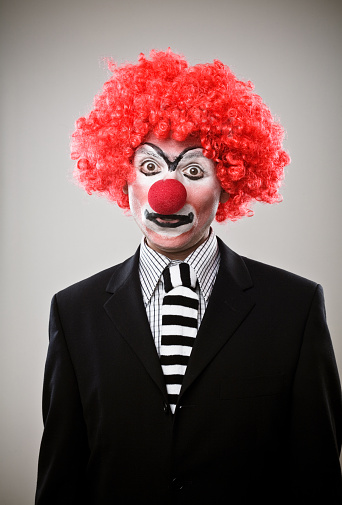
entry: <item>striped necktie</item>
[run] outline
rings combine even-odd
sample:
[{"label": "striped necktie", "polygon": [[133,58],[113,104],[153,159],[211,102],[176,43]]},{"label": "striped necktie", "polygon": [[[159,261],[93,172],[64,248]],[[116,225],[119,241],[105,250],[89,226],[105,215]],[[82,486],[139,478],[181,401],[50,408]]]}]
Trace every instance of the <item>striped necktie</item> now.
[{"label": "striped necktie", "polygon": [[165,293],[162,308],[162,332],[160,356],[161,364],[164,373],[169,402],[172,413],[174,413],[182,382],[197,332],[197,321],[199,298],[195,290],[197,281],[196,274],[192,267],[186,263],[180,263],[166,268],[163,273]]}]

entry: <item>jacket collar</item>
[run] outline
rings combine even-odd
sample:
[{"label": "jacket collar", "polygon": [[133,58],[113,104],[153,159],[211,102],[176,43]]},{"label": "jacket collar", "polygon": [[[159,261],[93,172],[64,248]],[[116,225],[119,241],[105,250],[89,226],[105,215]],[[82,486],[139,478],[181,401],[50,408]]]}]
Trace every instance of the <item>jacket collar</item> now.
[{"label": "jacket collar", "polygon": [[[252,288],[253,284],[248,270],[241,256],[232,251],[218,238],[221,257],[220,267],[207,309],[198,332],[183,382],[180,398],[220,350],[229,340],[237,328],[248,315],[255,304]],[[151,332],[143,302],[139,278],[139,247],[134,256],[116,267],[107,287],[107,291],[113,294],[105,305],[105,309],[119,332],[131,347],[163,394],[166,401],[167,397],[164,378]]]},{"label": "jacket collar", "polygon": [[184,378],[179,400],[185,392],[220,350],[230,339],[236,330],[254,307],[255,301],[252,288],[253,284],[250,274],[242,258],[225,245],[222,240],[218,239],[221,256],[220,267],[210,300],[197,335]]},{"label": "jacket collar", "polygon": [[112,295],[103,306],[118,331],[135,353],[159,388],[164,396],[165,401],[167,401],[166,387],[158,356],[144,306],[141,290],[139,276],[139,262],[140,246],[135,255],[116,267],[112,276],[107,286],[107,292],[112,293]]}]

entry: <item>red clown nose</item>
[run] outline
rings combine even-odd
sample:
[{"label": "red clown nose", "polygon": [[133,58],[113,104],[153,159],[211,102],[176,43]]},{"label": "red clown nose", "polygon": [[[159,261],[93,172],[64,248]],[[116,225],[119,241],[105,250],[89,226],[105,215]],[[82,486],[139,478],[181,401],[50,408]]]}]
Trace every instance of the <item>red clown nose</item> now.
[{"label": "red clown nose", "polygon": [[148,201],[152,209],[159,214],[168,215],[177,213],[185,204],[187,196],[186,190],[183,184],[177,180],[173,179],[167,179],[165,180],[159,180],[152,185],[148,193]]}]

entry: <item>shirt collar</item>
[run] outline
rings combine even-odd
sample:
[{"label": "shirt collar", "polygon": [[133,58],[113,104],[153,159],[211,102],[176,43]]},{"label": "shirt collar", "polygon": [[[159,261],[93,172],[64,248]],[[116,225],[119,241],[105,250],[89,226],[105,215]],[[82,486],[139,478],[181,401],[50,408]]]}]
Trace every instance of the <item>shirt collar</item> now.
[{"label": "shirt collar", "polygon": [[[212,228],[208,239],[187,257],[184,261],[190,265],[195,270],[199,284],[200,289],[207,303],[208,302],[218,270],[220,261],[220,255],[216,236]],[[143,236],[141,243],[139,269],[143,298],[145,306],[149,303],[157,284],[161,277],[163,271],[168,265],[182,262],[178,260],[172,260],[148,247]]]},{"label": "shirt collar", "polygon": [[140,253],[139,268],[140,282],[142,290],[143,299],[145,306],[148,304],[164,269],[171,263],[171,260],[165,256],[155,251],[148,246],[145,241],[145,237],[143,237],[141,241]]}]

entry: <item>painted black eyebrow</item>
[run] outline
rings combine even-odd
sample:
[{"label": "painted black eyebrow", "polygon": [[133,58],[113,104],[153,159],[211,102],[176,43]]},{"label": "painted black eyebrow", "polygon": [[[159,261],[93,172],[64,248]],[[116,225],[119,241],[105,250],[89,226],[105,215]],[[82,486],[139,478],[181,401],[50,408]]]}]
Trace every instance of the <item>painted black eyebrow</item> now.
[{"label": "painted black eyebrow", "polygon": [[166,163],[167,163],[169,171],[171,171],[171,172],[176,170],[177,166],[182,158],[188,151],[198,149],[202,149],[202,146],[191,146],[183,150],[172,163],[165,154],[162,149],[161,149],[157,146],[151,143],[146,142],[142,145],[147,145],[153,148],[159,156],[163,158]]}]

